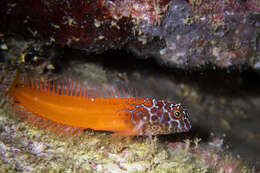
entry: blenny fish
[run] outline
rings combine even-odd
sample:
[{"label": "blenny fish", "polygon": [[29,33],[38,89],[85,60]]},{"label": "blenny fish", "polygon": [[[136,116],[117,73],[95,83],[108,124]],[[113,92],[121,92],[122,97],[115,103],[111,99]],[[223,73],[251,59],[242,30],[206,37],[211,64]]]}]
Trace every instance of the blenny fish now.
[{"label": "blenny fish", "polygon": [[108,131],[114,132],[114,136],[132,136],[139,135],[150,136],[161,134],[165,134],[183,132],[189,131],[191,127],[191,122],[188,112],[184,109],[180,103],[174,103],[167,101],[149,98],[129,96],[124,87],[116,87],[113,89],[90,89],[77,82],[67,81],[42,80],[39,78],[34,78],[19,80],[19,72],[17,72],[16,77],[10,88],[8,89],[7,94],[10,101],[11,110],[30,123],[37,126],[53,130],[59,133],[70,134],[77,134],[85,129]]}]

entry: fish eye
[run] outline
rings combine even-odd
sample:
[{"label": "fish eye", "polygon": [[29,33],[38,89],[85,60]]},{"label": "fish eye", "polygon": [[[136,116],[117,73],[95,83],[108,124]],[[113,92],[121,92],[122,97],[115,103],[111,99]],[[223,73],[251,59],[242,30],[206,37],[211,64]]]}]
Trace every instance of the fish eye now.
[{"label": "fish eye", "polygon": [[179,112],[178,110],[174,112],[175,118],[179,119],[180,117],[181,119],[181,115],[180,110]]}]

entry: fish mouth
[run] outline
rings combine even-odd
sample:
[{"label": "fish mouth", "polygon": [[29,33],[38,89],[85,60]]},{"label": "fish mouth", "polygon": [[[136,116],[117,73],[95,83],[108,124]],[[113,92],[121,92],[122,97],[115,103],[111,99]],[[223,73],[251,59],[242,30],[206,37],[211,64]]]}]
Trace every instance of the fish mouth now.
[{"label": "fish mouth", "polygon": [[191,130],[191,126],[190,124],[190,128],[184,127],[186,128],[179,129],[181,128],[176,128],[171,130],[173,134],[174,133],[185,133],[190,131]]}]

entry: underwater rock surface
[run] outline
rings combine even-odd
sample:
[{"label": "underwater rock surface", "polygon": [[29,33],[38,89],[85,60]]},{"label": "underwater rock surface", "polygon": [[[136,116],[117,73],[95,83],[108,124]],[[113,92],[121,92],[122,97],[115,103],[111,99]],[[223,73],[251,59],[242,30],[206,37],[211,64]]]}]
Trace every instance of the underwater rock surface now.
[{"label": "underwater rock surface", "polygon": [[[200,126],[201,129],[205,128],[205,123],[215,123],[217,127],[219,119],[214,115],[230,109],[224,108],[229,105],[222,100],[220,105],[207,103],[207,101],[217,101],[206,95],[200,96],[197,91],[180,81],[176,83],[175,78],[163,77],[157,74],[153,74],[148,70],[144,73],[134,70],[130,72],[106,69],[100,63],[79,61],[70,61],[69,66],[59,78],[79,80],[83,83],[87,85],[91,83],[99,86],[109,81],[134,82],[131,78],[140,79],[138,83],[152,97],[159,97],[177,102],[182,101],[190,105],[188,107],[194,121],[194,128],[192,133],[164,135],[153,138],[152,142],[146,137],[130,137],[119,139],[114,141],[110,138],[112,134],[108,132],[94,131],[88,129],[76,136],[68,135],[60,135],[48,129],[41,129],[30,124],[22,120],[12,113],[7,111],[3,105],[5,101],[3,96],[1,98],[0,121],[0,172],[15,171],[44,172],[116,172],[192,172],[196,173],[205,172],[252,172],[257,170],[257,167],[252,167],[241,159],[241,160],[226,150],[223,137],[218,137],[212,134],[205,140],[195,126]],[[3,95],[3,87],[7,87],[12,81],[14,70],[13,65],[1,64],[1,71],[0,75],[1,81],[1,95]],[[38,69],[28,65],[24,68],[29,71],[33,71]],[[57,74],[50,73],[49,78],[56,78]],[[212,129],[204,129],[205,133],[210,133]],[[22,69],[21,75],[27,75]],[[225,107],[219,111],[219,107]],[[224,121],[226,117],[221,117]],[[42,74],[43,77],[48,74]],[[208,110],[204,108],[209,106]],[[146,80],[142,80],[144,76]]]},{"label": "underwater rock surface", "polygon": [[189,1],[181,0],[149,0],[145,1],[133,0],[114,0],[116,1],[104,0],[86,1],[74,0],[54,1],[50,0],[42,1],[26,0],[16,1],[2,0],[0,3],[0,20],[4,24],[0,26],[0,33],[5,35],[12,34],[21,36],[26,39],[42,40],[50,44],[64,45],[74,48],[84,50],[88,53],[94,52],[99,53],[103,52],[109,49],[117,49],[124,48],[130,50],[141,57],[155,57],[160,63],[164,63],[182,68],[192,67],[196,67],[210,63],[219,67],[229,67],[234,65],[241,66],[245,64],[257,69],[260,69],[260,48],[259,43],[260,23],[260,5],[258,1],[252,0],[232,0],[228,1],[222,0]]},{"label": "underwater rock surface", "polygon": [[[92,171],[99,172],[259,172],[260,148],[259,114],[260,110],[260,76],[259,35],[260,3],[255,0],[171,0],[148,0],[144,1],[134,0],[99,0],[87,1],[75,0],[47,1],[1,0],[0,7],[0,39],[0,172],[14,171],[77,172]],[[87,130],[77,136],[60,136],[47,130],[34,127],[7,111],[4,93],[12,82],[17,66],[21,67],[21,75],[35,74],[53,79],[70,79],[81,82],[86,85],[103,86],[117,83],[145,91],[146,96],[183,103],[191,115],[193,128],[189,133],[181,134],[162,135],[153,139],[152,143],[145,137],[126,138],[110,144],[111,133]],[[229,68],[234,66],[239,68]]]},{"label": "underwater rock surface", "polygon": [[[260,88],[260,75],[253,71],[240,71],[236,69],[228,71],[224,69],[209,69],[189,71],[163,67],[152,61],[136,59],[131,55],[116,51],[108,53],[86,57],[84,53],[69,49],[61,51],[56,56],[62,56],[62,61],[54,61],[41,58],[45,54],[56,54],[51,51],[42,49],[38,55],[31,54],[27,55],[25,49],[31,46],[35,49],[40,47],[36,44],[9,40],[3,48],[9,47],[2,54],[4,61],[0,63],[0,92],[1,96],[0,127],[0,167],[3,173],[9,170],[32,171],[44,171],[49,172],[53,171],[70,172],[75,171],[118,172],[122,171],[133,172],[172,172],[204,172],[255,172],[259,171],[259,148],[260,140],[259,136]],[[22,120],[7,109],[7,101],[3,94],[11,84],[18,64],[21,69],[21,76],[32,74],[50,79],[71,80],[78,81],[87,86],[108,87],[112,84],[118,84],[143,91],[145,96],[167,100],[177,103],[182,103],[190,114],[192,121],[192,130],[188,133],[161,135],[157,137],[151,142],[149,138],[143,137],[126,138],[112,143],[110,139],[112,133],[86,130],[76,137],[68,135],[61,136],[46,129],[41,129]],[[21,57],[25,57],[24,61],[19,61]],[[123,56],[125,61],[120,61]],[[10,58],[16,55],[18,58]]]}]

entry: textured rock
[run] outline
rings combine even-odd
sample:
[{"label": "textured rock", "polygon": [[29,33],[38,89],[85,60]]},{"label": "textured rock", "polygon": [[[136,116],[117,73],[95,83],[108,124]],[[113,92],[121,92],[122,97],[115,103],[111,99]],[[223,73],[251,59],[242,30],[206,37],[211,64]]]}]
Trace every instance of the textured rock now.
[{"label": "textured rock", "polygon": [[55,1],[51,0],[41,1],[26,0],[16,1],[1,0],[0,5],[0,20],[5,24],[0,26],[0,32],[5,35],[12,33],[16,35],[21,35],[25,38],[46,40],[49,44],[54,43],[58,45],[66,45],[73,48],[82,49],[88,53],[93,52],[98,53],[103,52],[109,49],[119,49],[123,47],[131,50],[142,57],[154,57],[161,63],[165,63],[183,68],[190,67],[195,67],[209,63],[221,67],[229,67],[235,65],[241,66],[246,64],[255,68],[259,68],[260,56],[259,36],[260,30],[259,16],[260,10],[260,4],[255,0],[232,0],[228,1],[222,0],[206,0],[200,1],[192,0],[188,1],[182,0],[162,0],[158,1],[154,0],[141,1],[137,0],[117,0],[113,1],[105,0],[87,1],[73,0]]},{"label": "textured rock", "polygon": [[[199,4],[189,4],[182,0],[178,0],[172,2],[162,21],[160,26],[143,27],[144,33],[154,37],[158,37],[165,41],[165,46],[161,49],[151,53],[158,58],[158,59],[171,64],[178,65],[179,67],[188,66],[196,66],[203,65],[207,63],[211,63],[217,66],[224,67],[228,67],[232,65],[241,65],[246,64],[253,65],[259,63],[259,51],[260,49],[258,41],[259,33],[260,29],[259,24],[259,11],[253,11],[257,14],[255,14],[247,8],[243,8],[245,3],[239,2],[241,3],[234,4],[230,2],[214,1],[203,1]],[[147,52],[151,52],[149,46],[147,47]],[[143,51],[141,48],[139,51]]]},{"label": "textured rock", "polygon": [[[85,55],[65,53],[68,57],[75,56],[77,61],[73,60],[67,66],[63,66],[63,73],[59,75],[51,72],[42,74],[43,66],[28,65],[24,67],[22,63],[20,76],[27,76],[33,74],[52,79],[72,79],[80,82],[87,86],[108,87],[114,82],[124,84],[129,87],[136,86],[144,91],[147,96],[185,103],[193,121],[193,128],[190,133],[182,134],[163,135],[151,141],[144,137],[127,138],[111,143],[110,142],[111,133],[88,130],[77,136],[59,136],[54,133],[49,133],[47,129],[40,129],[29,124],[20,119],[16,115],[0,111],[0,172],[14,171],[47,172],[55,171],[80,172],[88,171],[93,172],[168,172],[258,172],[257,164],[259,157],[259,113],[260,109],[259,84],[259,75],[253,74],[245,74],[234,71],[225,72],[218,69],[207,71],[194,71],[188,73],[184,70],[171,71],[158,66],[149,64],[145,61],[140,60],[131,63],[124,61],[115,68],[106,64],[80,61]],[[10,64],[1,64],[0,83],[0,95],[4,96],[4,92],[13,80],[16,68]],[[249,160],[249,164],[255,165],[256,169],[252,169],[226,150],[226,144],[230,145],[231,151],[237,150],[236,154],[241,154],[241,160]],[[8,43],[8,52],[15,52]],[[5,102],[4,97],[1,97],[0,107]],[[216,138],[208,133],[216,133]],[[20,42],[16,45],[24,46]],[[116,57],[111,53],[109,57]],[[226,137],[222,136],[225,132]],[[96,55],[93,59],[99,57]]]},{"label": "textured rock", "polygon": [[76,48],[84,49],[89,52],[97,51],[99,52],[111,48],[119,48],[126,43],[129,39],[133,37],[133,29],[134,24],[143,21],[150,23],[157,23],[162,16],[158,13],[166,9],[167,1],[160,1],[150,0],[142,2],[143,1],[107,1],[103,0],[89,1],[74,0],[58,1],[46,0],[48,1],[24,1],[13,1],[3,0],[0,4],[1,17],[0,18],[5,25],[1,25],[0,31],[4,33],[11,32],[16,34],[20,34],[27,38],[40,38],[50,42],[54,42],[61,45],[67,45]]}]

